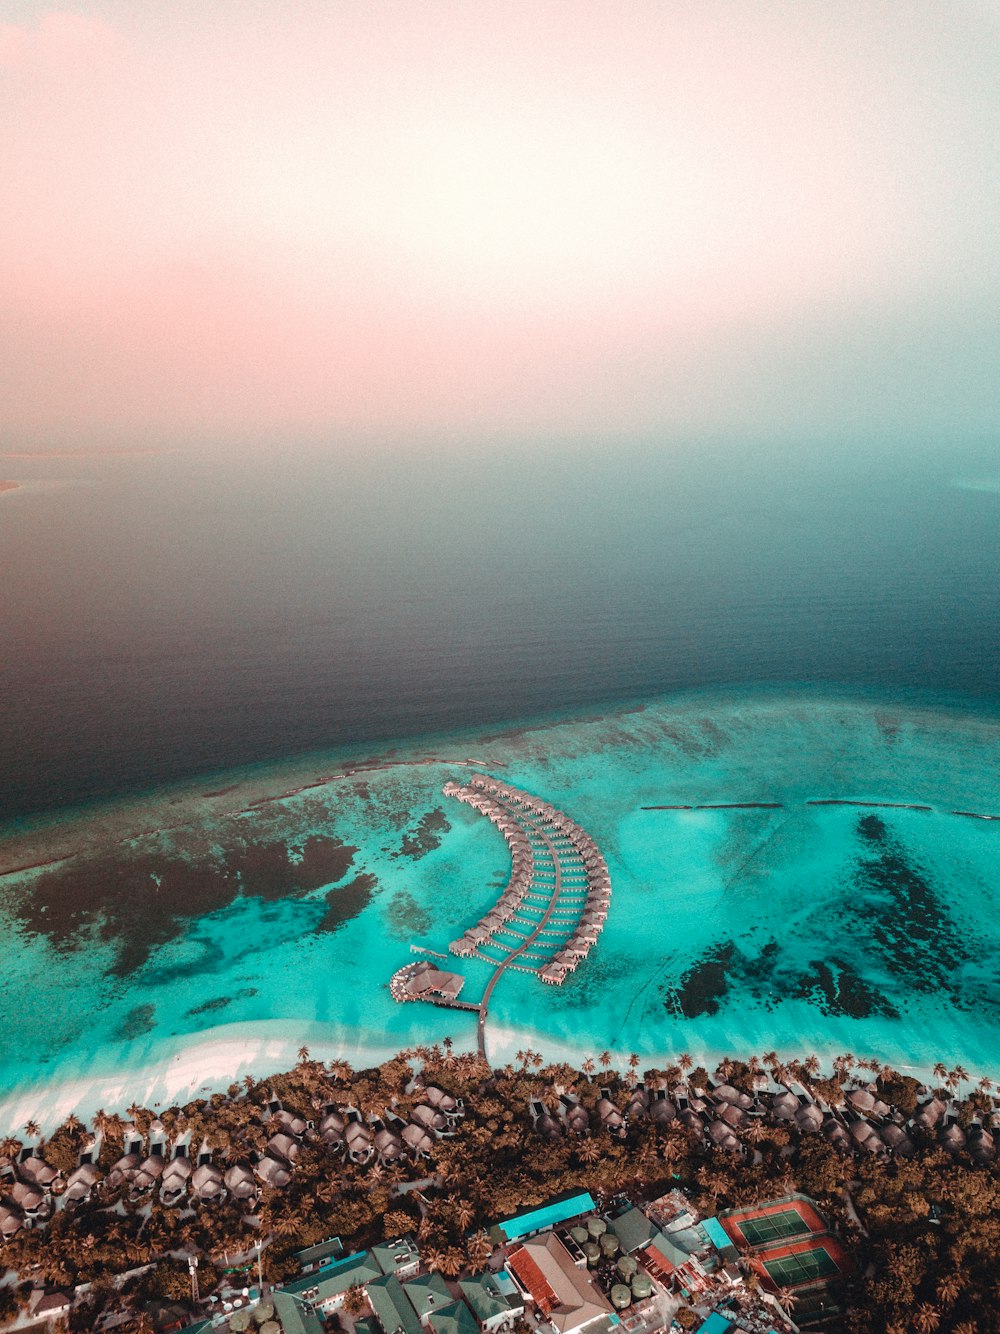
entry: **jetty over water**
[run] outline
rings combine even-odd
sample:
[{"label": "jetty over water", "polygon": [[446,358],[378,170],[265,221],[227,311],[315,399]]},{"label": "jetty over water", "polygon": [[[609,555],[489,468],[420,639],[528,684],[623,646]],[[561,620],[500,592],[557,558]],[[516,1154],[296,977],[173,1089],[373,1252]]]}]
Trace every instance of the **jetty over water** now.
[{"label": "jetty over water", "polygon": [[484,1029],[492,990],[507,968],[530,973],[549,985],[560,985],[596,945],[608,913],[612,888],[607,865],[594,840],[563,812],[547,802],[489,776],[477,774],[466,783],[448,781],[442,791],[487,816],[505,838],[511,853],[511,874],[493,907],[448,947],[453,955],[480,959],[494,968],[478,1005],[457,1000],[462,975],[444,972],[428,961],[407,965],[393,976],[390,987],[395,1000],[423,999],[435,1004],[479,1011],[478,1037],[479,1053],[485,1057]]},{"label": "jetty over water", "polygon": [[512,865],[510,877],[498,900],[482,918],[449,946],[453,954],[536,973],[543,982],[556,986],[587,957],[604,927],[612,890],[607,866],[594,840],[564,813],[545,801],[485,775],[476,775],[467,783],[447,782],[443,792],[475,808],[496,825],[510,847]]}]

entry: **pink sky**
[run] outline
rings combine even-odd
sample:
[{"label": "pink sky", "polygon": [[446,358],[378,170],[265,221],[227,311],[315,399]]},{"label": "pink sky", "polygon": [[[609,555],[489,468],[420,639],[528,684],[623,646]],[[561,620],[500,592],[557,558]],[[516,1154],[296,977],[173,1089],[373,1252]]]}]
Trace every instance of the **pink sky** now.
[{"label": "pink sky", "polygon": [[380,3],[370,0],[264,5],[186,0],[53,6],[12,2],[0,29],[0,446],[406,436],[547,436],[629,431],[786,433],[811,429],[908,429],[933,417],[983,430],[996,420],[996,335],[1000,36],[990,4],[679,3]]}]

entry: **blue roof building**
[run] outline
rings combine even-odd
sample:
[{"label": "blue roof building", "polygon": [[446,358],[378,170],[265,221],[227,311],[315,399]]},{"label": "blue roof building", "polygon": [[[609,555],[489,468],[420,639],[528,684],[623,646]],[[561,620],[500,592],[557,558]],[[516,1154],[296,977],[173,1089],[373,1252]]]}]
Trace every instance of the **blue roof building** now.
[{"label": "blue roof building", "polygon": [[557,1199],[545,1205],[532,1208],[498,1224],[490,1231],[499,1235],[496,1239],[503,1241],[518,1240],[557,1226],[581,1215],[593,1212],[597,1206],[589,1192],[580,1192]]}]

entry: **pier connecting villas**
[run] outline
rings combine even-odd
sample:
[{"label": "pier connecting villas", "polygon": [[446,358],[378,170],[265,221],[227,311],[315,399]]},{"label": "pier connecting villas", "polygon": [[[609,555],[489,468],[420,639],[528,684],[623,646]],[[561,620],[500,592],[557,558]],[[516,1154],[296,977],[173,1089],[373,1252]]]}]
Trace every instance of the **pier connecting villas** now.
[{"label": "pier connecting villas", "polygon": [[588,956],[604,926],[612,893],[607,865],[594,840],[568,816],[549,803],[491,777],[477,774],[466,783],[447,782],[442,791],[487,816],[507,841],[511,855],[511,876],[496,902],[481,919],[448,947],[458,957],[475,957],[496,967],[478,1005],[457,1000],[463,979],[428,962],[410,964],[395,974],[389,986],[396,1000],[421,999],[480,1012],[480,1050],[483,1046],[482,1030],[492,989],[507,967],[534,974],[547,984],[558,985]]}]

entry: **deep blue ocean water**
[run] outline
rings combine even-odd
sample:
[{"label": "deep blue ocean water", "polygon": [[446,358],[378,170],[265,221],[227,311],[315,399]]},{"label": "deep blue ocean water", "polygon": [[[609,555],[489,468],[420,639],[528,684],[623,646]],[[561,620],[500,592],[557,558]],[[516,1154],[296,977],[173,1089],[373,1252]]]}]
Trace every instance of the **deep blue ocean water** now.
[{"label": "deep blue ocean water", "polygon": [[201,772],[336,746],[381,741],[559,711],[568,714],[616,700],[720,684],[801,683],[844,685],[995,709],[1000,694],[1000,461],[988,445],[758,446],[684,448],[617,442],[543,448],[499,440],[491,446],[267,453],[8,461],[0,471],[27,484],[0,502],[0,819],[142,789]]},{"label": "deep blue ocean water", "polygon": [[[335,776],[360,758],[473,757],[562,806],[600,840],[616,886],[607,930],[593,958],[560,990],[510,974],[494,994],[491,1049],[499,1057],[529,1042],[557,1050],[643,1053],[853,1049],[920,1067],[940,1058],[997,1073],[1000,1016],[997,847],[1000,825],[953,816],[956,808],[1000,813],[1000,481],[990,451],[685,450],[675,455],[639,446],[553,452],[499,444],[490,452],[227,458],[163,456],[6,464],[24,488],[0,497],[0,930],[0,1077],[9,1088],[154,1063],[190,1035],[224,1024],[238,1045],[278,1026],[286,1054],[306,1038],[317,1050],[387,1051],[428,1036],[471,1038],[451,1014],[391,1003],[384,983],[416,942],[441,950],[493,900],[507,867],[506,848],[488,823],[439,794],[450,765],[388,769],[353,781]],[[647,813],[653,804],[778,800],[778,812]],[[929,813],[809,807],[816,797],[928,803]],[[70,852],[69,862],[14,870]]]}]

